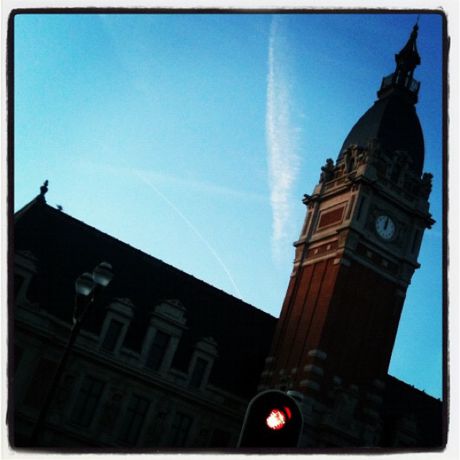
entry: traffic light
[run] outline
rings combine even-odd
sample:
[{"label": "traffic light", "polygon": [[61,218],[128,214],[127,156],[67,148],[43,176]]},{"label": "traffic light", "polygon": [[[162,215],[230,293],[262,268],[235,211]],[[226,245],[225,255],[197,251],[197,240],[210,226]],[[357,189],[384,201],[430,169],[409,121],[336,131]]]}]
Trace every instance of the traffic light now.
[{"label": "traffic light", "polygon": [[254,397],[250,402],[247,409],[240,436],[238,447],[297,447],[302,429],[303,423],[303,419],[302,414],[296,402],[292,397],[281,391],[277,390],[267,390]]}]

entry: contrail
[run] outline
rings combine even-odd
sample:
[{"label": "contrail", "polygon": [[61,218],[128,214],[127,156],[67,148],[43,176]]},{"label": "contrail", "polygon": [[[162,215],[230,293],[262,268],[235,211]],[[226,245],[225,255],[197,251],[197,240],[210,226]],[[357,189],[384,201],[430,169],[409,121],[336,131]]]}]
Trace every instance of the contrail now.
[{"label": "contrail", "polygon": [[239,298],[243,298],[231,274],[222,260],[214,249],[201,234],[192,223],[163,193],[147,178],[143,174],[138,171],[134,171],[135,174],[150,187],[155,191],[157,195],[161,197],[177,214],[189,227],[203,243],[208,249],[217,261],[222,268],[226,274],[233,287]]},{"label": "contrail", "polygon": [[269,39],[268,56],[267,98],[266,119],[266,137],[267,141],[270,196],[272,211],[272,247],[275,256],[279,256],[282,249],[282,244],[287,236],[286,226],[289,222],[291,211],[290,202],[291,204],[290,194],[299,166],[299,158],[296,152],[295,146],[296,130],[291,127],[290,112],[291,100],[285,72],[286,64],[282,59],[282,51],[285,45],[279,32],[280,20],[279,16],[274,16],[271,23]]}]

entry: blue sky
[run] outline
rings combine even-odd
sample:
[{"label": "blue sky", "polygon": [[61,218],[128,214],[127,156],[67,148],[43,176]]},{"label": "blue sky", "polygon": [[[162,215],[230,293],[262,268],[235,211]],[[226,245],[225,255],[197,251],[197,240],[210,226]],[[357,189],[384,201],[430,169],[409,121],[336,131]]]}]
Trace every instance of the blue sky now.
[{"label": "blue sky", "polygon": [[[62,206],[67,213],[278,317],[292,267],[293,241],[297,240],[306,213],[301,197],[312,191],[326,158],[336,158],[345,137],[358,118],[373,104],[382,78],[394,70],[394,55],[405,43],[417,18],[415,14],[367,14],[135,15],[18,15],[15,19],[15,210],[34,198],[45,178],[50,181],[47,203]],[[389,373],[437,397],[441,397],[442,207],[442,93],[441,16],[423,13],[419,20],[418,48],[423,62],[414,75],[422,83],[417,111],[425,134],[425,170],[435,174],[430,209],[437,224],[425,234],[420,257],[421,269],[415,273],[405,304]]]}]

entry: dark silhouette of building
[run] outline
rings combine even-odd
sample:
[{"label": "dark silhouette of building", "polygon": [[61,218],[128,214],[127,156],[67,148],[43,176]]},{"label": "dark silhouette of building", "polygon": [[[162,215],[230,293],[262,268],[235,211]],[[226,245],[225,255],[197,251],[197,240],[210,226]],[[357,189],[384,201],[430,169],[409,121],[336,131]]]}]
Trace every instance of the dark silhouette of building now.
[{"label": "dark silhouette of building", "polygon": [[275,325],[275,318],[175,268],[97,230],[48,205],[42,193],[15,215],[14,320],[14,369],[11,369],[14,392],[13,445],[28,446],[30,435],[70,331],[74,304],[76,278],[102,261],[108,261],[113,267],[114,277],[99,303],[91,308],[62,377],[38,444],[47,446],[144,447],[228,447],[236,444],[248,399],[254,394]]},{"label": "dark silhouette of building", "polygon": [[416,50],[417,26],[405,47],[396,56],[396,72],[383,79],[376,102],[351,130],[336,161],[327,160],[313,194],[304,198],[308,213],[296,247],[294,268],[279,320],[175,268],[77,220],[46,203],[47,182],[42,186],[40,194],[14,216],[14,289],[10,315],[13,325],[10,347],[10,439],[13,446],[28,447],[53,376],[72,328],[76,277],[104,261],[110,263],[115,276],[85,318],[34,446],[108,448],[219,448],[236,446],[247,403],[260,390],[274,388],[289,391],[299,402],[304,419],[301,447],[441,447],[442,443],[442,402],[386,374],[406,291],[418,263],[417,258],[424,230],[434,224],[428,209],[432,175],[423,172],[423,135],[415,110],[419,85],[412,75],[420,60]]},{"label": "dark silhouette of building", "polygon": [[[383,407],[388,368],[406,292],[414,272],[419,266],[417,259],[424,231],[434,224],[429,208],[432,174],[423,172],[424,154],[423,134],[415,109],[420,84],[412,76],[420,60],[416,45],[418,28],[416,24],[407,43],[395,57],[396,67],[395,72],[383,79],[376,102],[354,125],[340,150],[337,160],[328,159],[322,169],[320,179],[311,196],[306,195],[303,201],[308,210],[300,237],[296,243],[294,266],[270,353],[262,377],[260,389],[275,388],[297,391],[305,395],[305,433],[303,446],[365,445],[370,446],[389,443],[390,435],[385,431],[383,418],[401,417],[400,424],[413,430],[398,441],[403,445],[421,445],[427,442],[427,433],[416,432],[416,416],[409,416],[410,411],[394,415],[392,402]],[[401,395],[406,391],[393,386],[388,395]],[[342,436],[341,425],[348,435]]]}]

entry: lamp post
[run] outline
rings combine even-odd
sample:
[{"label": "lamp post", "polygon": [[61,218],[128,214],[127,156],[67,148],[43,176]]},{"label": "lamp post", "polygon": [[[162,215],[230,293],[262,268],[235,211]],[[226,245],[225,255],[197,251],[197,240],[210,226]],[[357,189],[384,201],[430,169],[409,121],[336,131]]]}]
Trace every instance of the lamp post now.
[{"label": "lamp post", "polygon": [[94,268],[92,274],[87,272],[79,276],[75,282],[75,301],[72,322],[71,332],[64,352],[59,363],[50,386],[45,400],[39,414],[33,430],[30,437],[30,447],[37,445],[39,435],[42,429],[50,406],[54,398],[55,393],[76,339],[80,331],[82,322],[89,310],[90,306],[94,304],[102,290],[109,284],[113,277],[112,268],[110,264],[106,262],[102,262]]}]

